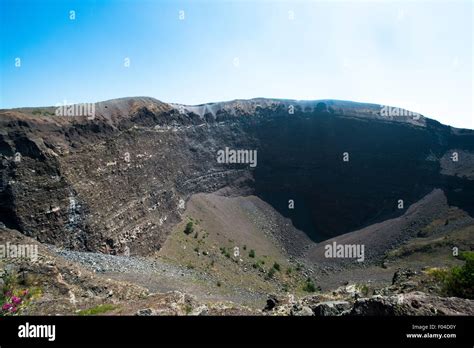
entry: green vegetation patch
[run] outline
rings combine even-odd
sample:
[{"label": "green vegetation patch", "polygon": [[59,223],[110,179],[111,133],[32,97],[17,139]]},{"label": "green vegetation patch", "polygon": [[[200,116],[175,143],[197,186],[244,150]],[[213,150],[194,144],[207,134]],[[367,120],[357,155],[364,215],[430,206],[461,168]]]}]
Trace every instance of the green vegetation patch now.
[{"label": "green vegetation patch", "polygon": [[111,304],[101,304],[94,307],[88,309],[82,310],[78,312],[78,315],[82,316],[86,316],[102,314],[112,310],[116,308],[116,306]]},{"label": "green vegetation patch", "polygon": [[474,252],[470,251],[461,252],[458,258],[465,261],[465,264],[461,266],[456,266],[450,269],[433,268],[426,271],[428,275],[432,276],[435,281],[441,283],[443,291],[445,295],[465,298],[470,299],[474,299]]},{"label": "green vegetation patch", "polygon": [[308,278],[305,283],[303,287],[303,290],[311,293],[316,291],[316,287],[313,281],[309,278]]},{"label": "green vegetation patch", "polygon": [[187,235],[191,234],[194,230],[194,226],[192,221],[189,221],[186,225],[184,232]]}]

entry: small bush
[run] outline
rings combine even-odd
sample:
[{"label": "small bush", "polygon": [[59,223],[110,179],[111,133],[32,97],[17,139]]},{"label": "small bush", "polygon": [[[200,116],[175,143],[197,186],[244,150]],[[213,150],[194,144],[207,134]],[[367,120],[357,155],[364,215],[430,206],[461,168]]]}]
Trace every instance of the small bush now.
[{"label": "small bush", "polygon": [[464,251],[459,254],[459,259],[466,261],[474,261],[474,251]]},{"label": "small bush", "polygon": [[461,266],[457,266],[450,269],[432,268],[426,271],[428,275],[432,276],[434,280],[441,284],[443,293],[448,296],[452,296],[471,299],[474,299],[474,252],[461,252],[458,259],[464,260],[465,264]]},{"label": "small bush", "polygon": [[191,234],[194,230],[193,222],[191,221],[189,221],[186,225],[184,232],[187,235]]},{"label": "small bush", "polygon": [[449,272],[445,280],[445,285],[446,291],[449,296],[453,296],[471,299],[474,299],[474,252],[462,252],[459,258],[467,262],[462,266],[453,267]]},{"label": "small bush", "polygon": [[221,255],[222,253],[225,257],[230,258],[230,253],[225,247],[221,247],[220,249],[221,251]]},{"label": "small bush", "polygon": [[188,304],[185,306],[185,312],[188,316],[192,311],[192,306]]},{"label": "small bush", "polygon": [[252,266],[253,268],[259,270],[257,271],[263,272],[264,270],[260,263],[258,261],[252,264]]},{"label": "small bush", "polygon": [[310,278],[308,278],[304,286],[303,285],[303,290],[307,292],[315,292],[316,290],[316,288],[313,282]]},{"label": "small bush", "polygon": [[357,287],[360,292],[365,296],[368,296],[370,290],[368,286],[365,284],[359,284]]},{"label": "small bush", "polygon": [[449,272],[447,269],[439,268],[431,268],[427,270],[426,269],[426,274],[428,274],[430,276],[435,280],[439,282],[444,282]]},{"label": "small bush", "polygon": [[272,279],[275,273],[275,269],[274,268],[270,268],[268,272],[267,277],[271,279],[271,277]]},{"label": "small bush", "polygon": [[280,269],[281,269],[279,264],[276,262],[273,264],[273,269],[277,270],[275,271],[280,271]]},{"label": "small bush", "polygon": [[255,252],[252,248],[249,253],[249,257],[251,258],[255,258]]}]

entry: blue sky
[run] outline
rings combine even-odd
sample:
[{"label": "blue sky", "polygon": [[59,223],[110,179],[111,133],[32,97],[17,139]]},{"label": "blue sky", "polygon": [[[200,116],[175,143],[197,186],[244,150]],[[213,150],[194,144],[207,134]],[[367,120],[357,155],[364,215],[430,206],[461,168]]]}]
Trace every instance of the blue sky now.
[{"label": "blue sky", "polygon": [[[473,1],[226,1],[105,1],[50,1],[0,0],[0,107],[41,106],[69,102],[92,102],[127,96],[151,96],[166,102],[193,104],[242,98],[265,97],[303,99],[323,99],[328,98],[368,102],[403,107],[457,127],[474,128],[473,85]],[[21,67],[15,67],[16,58],[21,58]],[[75,11],[76,19],[70,20],[70,11]],[[130,67],[123,66],[127,57],[130,61]],[[180,11],[184,11],[184,20],[180,19]]]}]

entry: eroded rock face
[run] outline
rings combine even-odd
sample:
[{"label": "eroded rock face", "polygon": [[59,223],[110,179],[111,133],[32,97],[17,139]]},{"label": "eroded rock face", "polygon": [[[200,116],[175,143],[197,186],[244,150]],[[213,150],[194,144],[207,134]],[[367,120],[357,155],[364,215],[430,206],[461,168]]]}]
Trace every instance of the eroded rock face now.
[{"label": "eroded rock face", "polygon": [[[148,108],[139,109],[129,118],[115,120],[111,131],[90,129],[88,122],[109,122],[100,117],[77,124],[56,125],[50,119],[48,129],[42,131],[33,118],[25,129],[24,133],[19,139],[15,138],[16,123],[2,129],[8,146],[4,153],[23,152],[20,161],[15,161],[14,156],[4,158],[2,175],[4,188],[2,192],[0,219],[7,224],[40,241],[74,249],[99,251],[116,254],[124,253],[127,246],[131,253],[145,254],[159,249],[172,225],[179,221],[189,194],[196,192],[212,192],[226,186],[250,186],[245,182],[251,179],[238,167],[218,166],[214,155],[222,145],[214,144],[216,139],[228,137],[230,132],[226,127],[205,123],[202,127],[193,126],[193,115],[183,116],[176,110],[155,112]],[[31,151],[23,151],[20,145],[37,136],[43,136],[47,141],[37,141]],[[231,136],[239,136],[235,131]]]},{"label": "eroded rock face", "polygon": [[[434,291],[435,281],[429,276],[420,274],[410,269],[399,269],[394,273],[392,284],[388,286],[369,289],[369,283],[359,284],[350,284],[338,288],[330,292],[324,292],[295,299],[293,295],[279,297],[272,295],[269,299],[273,305],[272,310],[264,309],[268,313],[274,315],[285,315],[289,316],[302,315],[329,316],[397,316],[470,315],[474,315],[474,301],[471,299],[455,297],[445,297],[442,290]],[[308,307],[312,313],[307,312]]]},{"label": "eroded rock face", "polygon": [[398,316],[409,315],[418,316],[423,315],[427,316],[436,315],[473,315],[474,311],[474,301],[467,299],[452,297],[441,297],[417,291],[403,294],[383,295],[377,295],[357,299],[337,300],[308,303],[307,299],[302,299],[292,303],[282,301],[268,313],[272,315],[301,316],[311,315],[312,316],[343,316],[347,315],[358,316]]},{"label": "eroded rock face", "polygon": [[0,242],[2,246],[9,245],[36,246],[36,257],[31,259],[32,253],[27,257],[0,258],[0,276],[4,272],[16,278],[18,283],[15,285],[20,288],[38,292],[32,299],[32,304],[27,306],[21,311],[21,315],[69,315],[76,314],[81,310],[102,305],[106,303],[110,305],[122,302],[127,302],[148,296],[148,291],[144,288],[130,283],[120,282],[99,276],[75,263],[69,262],[53,253],[48,248],[34,240],[14,230],[0,229]]},{"label": "eroded rock face", "polygon": [[456,149],[449,149],[439,160],[441,170],[441,174],[450,176],[454,176],[462,178],[469,180],[474,180],[474,153],[468,151]]},{"label": "eroded rock face", "polygon": [[368,298],[358,299],[354,304],[350,315],[357,315],[390,316],[397,315],[474,315],[474,301],[467,299],[452,297],[447,298],[443,297],[428,295],[422,292],[411,292],[413,293],[401,294],[386,297],[379,295]]},{"label": "eroded rock face", "polygon": [[322,302],[318,304],[312,308],[314,315],[319,316],[335,316],[342,315],[347,312],[351,308],[351,304],[346,301],[325,301],[327,302]]},{"label": "eroded rock face", "polygon": [[[160,248],[172,227],[180,220],[187,198],[194,193],[219,191],[236,195],[255,194],[270,204],[316,241],[351,231],[404,213],[406,208],[436,188],[441,188],[446,194],[449,205],[456,205],[469,212],[473,212],[474,181],[440,172],[439,162],[426,159],[430,156],[440,158],[451,148],[474,152],[473,131],[456,132],[424,117],[416,120],[388,119],[380,116],[380,109],[372,105],[331,101],[307,102],[261,99],[212,104],[196,107],[181,107],[160,102],[150,98],[130,98],[98,103],[96,118],[90,119],[31,115],[31,110],[5,110],[0,112],[1,191],[0,196],[0,221],[40,241],[79,250],[91,250],[114,254],[149,254]],[[216,153],[225,148],[258,150],[257,166],[217,163]],[[398,199],[404,200],[404,209],[398,209]],[[289,209],[289,200],[293,200],[297,209]],[[343,161],[344,152],[348,154],[348,162]]]}]

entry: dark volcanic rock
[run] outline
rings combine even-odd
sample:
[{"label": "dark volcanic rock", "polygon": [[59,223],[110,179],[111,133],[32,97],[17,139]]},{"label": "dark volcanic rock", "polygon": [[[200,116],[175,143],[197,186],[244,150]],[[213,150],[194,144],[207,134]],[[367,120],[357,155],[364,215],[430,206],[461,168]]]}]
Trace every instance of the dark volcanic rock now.
[{"label": "dark volcanic rock", "polygon": [[344,312],[349,311],[352,307],[350,303],[346,301],[325,301],[327,302],[322,302],[318,304],[312,308],[313,311],[316,316],[338,316],[344,314]]},{"label": "dark volcanic rock", "polygon": [[392,280],[392,285],[399,285],[404,282],[405,282],[417,274],[417,273],[411,270],[407,269],[398,269],[394,274]]},{"label": "dark volcanic rock", "polygon": [[279,302],[278,298],[274,295],[270,295],[268,299],[267,300],[266,307],[265,305],[264,311],[270,311],[277,306]]},{"label": "dark volcanic rock", "polygon": [[412,293],[393,295],[395,296],[382,296],[378,295],[368,298],[358,299],[354,304],[351,315],[377,316],[410,315],[474,315],[474,301],[470,300],[453,297],[446,298],[442,297],[428,295],[422,292],[412,292]]}]

